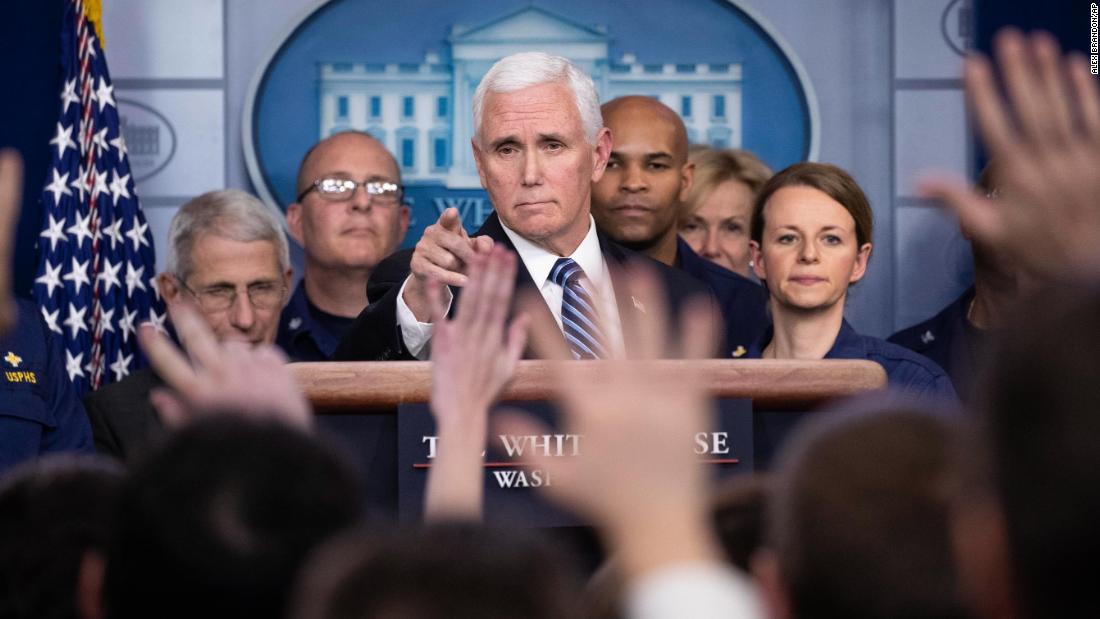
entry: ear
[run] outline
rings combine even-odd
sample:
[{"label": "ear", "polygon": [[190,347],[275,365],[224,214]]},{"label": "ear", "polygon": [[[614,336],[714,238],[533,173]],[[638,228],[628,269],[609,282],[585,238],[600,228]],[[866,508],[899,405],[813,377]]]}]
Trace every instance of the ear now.
[{"label": "ear", "polygon": [[594,167],[591,179],[593,183],[598,182],[605,170],[612,150],[612,138],[611,129],[604,127],[600,129],[595,142],[594,157]]},{"label": "ear", "polygon": [[866,243],[859,248],[852,274],[849,280],[849,284],[853,284],[861,280],[865,274],[872,251],[872,243]]},{"label": "ear", "polygon": [[693,185],[694,178],[695,164],[692,162],[686,162],[681,169],[681,187],[678,198],[680,202],[685,202],[687,199]]},{"label": "ear", "polygon": [[167,305],[171,306],[178,302],[180,294],[183,292],[175,276],[166,272],[162,272],[156,277],[156,282],[161,295]]},{"label": "ear", "polygon": [[398,245],[403,242],[410,224],[411,214],[411,209],[406,205],[402,204],[399,211],[398,218],[398,226],[399,230],[398,241]]},{"label": "ear", "polygon": [[286,211],[286,216],[287,226],[290,236],[297,242],[299,246],[303,246],[302,223],[302,210],[304,207],[299,203],[296,202],[289,205]]},{"label": "ear", "polygon": [[758,279],[762,280],[766,280],[766,271],[762,255],[760,243],[754,240],[750,240],[749,243],[750,253],[751,251],[752,268]]},{"label": "ear", "polygon": [[777,555],[771,550],[765,547],[756,551],[751,558],[750,569],[752,575],[757,582],[762,600],[766,611],[766,615],[772,619],[790,619],[792,615],[789,598],[785,587],[781,580]]},{"label": "ear", "polygon": [[1007,538],[1007,530],[1002,511],[991,497],[971,497],[955,504],[951,514],[951,536],[962,594],[978,619],[1014,619],[1020,616],[1014,594],[1011,561]]},{"label": "ear", "polygon": [[478,139],[477,136],[471,138],[471,144],[480,181],[482,188],[488,190],[488,186],[485,171],[484,153],[480,148],[478,144]]},{"label": "ear", "polygon": [[75,605],[80,619],[103,619],[105,615],[104,608],[104,588],[106,565],[106,560],[100,552],[93,550],[89,550],[84,553],[78,569]]}]

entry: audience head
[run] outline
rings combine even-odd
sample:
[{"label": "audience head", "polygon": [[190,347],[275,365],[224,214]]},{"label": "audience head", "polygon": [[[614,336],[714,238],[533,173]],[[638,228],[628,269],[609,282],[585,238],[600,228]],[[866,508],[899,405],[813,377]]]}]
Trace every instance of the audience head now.
[{"label": "audience head", "polygon": [[1069,294],[1046,293],[1021,307],[996,349],[979,398],[978,442],[968,448],[967,487],[956,514],[956,541],[958,554],[976,610],[984,616],[1045,617],[1094,616],[1100,613],[1100,602],[1093,590],[1096,570],[1089,567],[1100,552],[1100,538],[1096,524],[1100,516],[1100,417],[1096,413],[1096,386],[1100,380],[1100,290],[1084,287]]},{"label": "audience head", "polygon": [[109,618],[147,617],[283,617],[294,578],[310,550],[336,532],[355,523],[359,513],[358,485],[348,466],[325,447],[304,434],[280,423],[255,421],[233,416],[218,416],[197,421],[174,434],[135,468],[122,496],[115,534],[109,553],[104,597]]},{"label": "audience head", "polygon": [[518,617],[555,619],[575,616],[579,588],[567,561],[545,542],[518,530],[488,529],[472,524],[437,524],[418,529],[382,533],[359,531],[339,537],[317,554],[304,572],[297,594],[295,619],[355,619],[365,617],[396,619],[488,619]]},{"label": "audience head", "polygon": [[770,477],[759,474],[734,476],[723,481],[714,496],[712,504],[712,517],[718,537],[730,561],[739,568],[746,572],[750,570],[753,556],[761,546],[764,536],[764,526],[769,495],[772,483]]},{"label": "audience head", "polygon": [[679,216],[679,233],[697,254],[747,278],[751,273],[751,253],[749,245],[753,204],[756,195],[772,175],[771,170],[751,152],[744,150],[722,150],[706,148],[693,148],[689,157],[690,162],[694,164],[694,180]]},{"label": "audience head", "polygon": [[776,617],[828,617],[900,619],[956,618],[966,616],[957,597],[950,538],[949,507],[954,486],[953,427],[943,417],[907,410],[826,414],[807,423],[794,435],[782,454],[769,507],[768,532],[770,550],[761,553],[754,565]]},{"label": "audience head", "polygon": [[305,251],[307,264],[317,266],[314,276],[321,276],[327,271],[359,271],[368,273],[385,257],[397,249],[404,237],[409,223],[409,209],[403,202],[400,173],[396,160],[377,139],[365,132],[347,131],[329,136],[311,147],[302,160],[298,173],[296,187],[297,200],[287,208],[286,218],[289,232]]},{"label": "audience head", "polygon": [[610,150],[611,136],[603,126],[594,85],[586,74],[566,59],[537,52],[509,55],[494,64],[481,81],[474,96],[475,134],[472,144],[481,182],[486,190],[501,221],[506,227],[547,250],[562,255],[570,254],[586,235],[590,225],[591,185],[602,176]]},{"label": "audience head", "polygon": [[648,252],[671,243],[675,248],[676,222],[681,202],[685,199],[692,184],[692,166],[688,160],[688,142],[686,129],[679,115],[656,99],[646,96],[626,96],[609,101],[602,106],[603,119],[612,136],[612,150],[603,176],[593,186],[592,213],[598,226],[614,240],[639,251]]},{"label": "audience head", "polygon": [[197,303],[219,340],[242,340],[254,343],[273,343],[277,332],[279,315],[288,297],[291,273],[287,240],[280,224],[271,210],[256,198],[240,190],[224,190],[205,193],[184,204],[173,217],[169,230],[166,269],[158,278],[158,286],[168,305],[188,299]]},{"label": "audience head", "polygon": [[112,461],[92,456],[63,454],[51,456],[27,463],[7,472],[0,488],[0,618],[72,619],[86,610],[80,607],[90,601],[98,603],[97,592],[80,586],[82,570],[91,570],[90,564],[102,565],[102,556],[107,546],[117,501],[123,484],[123,469]]},{"label": "audience head", "polygon": [[806,162],[793,165],[777,173],[762,188],[754,203],[751,246],[755,273],[766,284],[772,299],[772,309],[782,308],[805,312],[842,306],[849,286],[864,277],[872,249],[873,217],[868,200],[854,179],[841,168],[828,164]]}]

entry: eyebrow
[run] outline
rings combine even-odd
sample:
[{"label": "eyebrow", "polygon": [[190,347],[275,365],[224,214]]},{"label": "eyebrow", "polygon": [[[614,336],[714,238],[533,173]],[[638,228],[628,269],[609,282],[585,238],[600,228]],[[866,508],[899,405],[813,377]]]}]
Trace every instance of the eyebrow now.
[{"label": "eyebrow", "polygon": [[[338,178],[342,180],[352,180],[357,176],[349,172],[343,171],[336,171],[323,174],[318,178]],[[365,182],[395,182],[389,177],[385,175],[374,174],[365,178]]]},{"label": "eyebrow", "polygon": [[[641,155],[645,160],[666,159],[673,159],[673,157],[670,153],[663,151],[658,151],[656,152],[648,152]],[[626,155],[620,150],[616,150],[613,148],[611,152],[611,156],[621,157]]]},{"label": "eyebrow", "polygon": [[[843,227],[835,225],[826,226],[822,228],[821,227],[821,231],[828,231],[837,230],[844,231]],[[797,226],[791,225],[782,225],[777,227],[780,229],[786,229],[798,231],[801,229]]]}]

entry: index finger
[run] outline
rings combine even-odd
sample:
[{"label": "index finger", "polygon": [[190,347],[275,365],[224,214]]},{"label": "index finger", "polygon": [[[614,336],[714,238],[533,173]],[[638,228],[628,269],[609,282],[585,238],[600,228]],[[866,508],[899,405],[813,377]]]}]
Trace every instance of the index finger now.
[{"label": "index finger", "polygon": [[194,362],[203,367],[209,368],[217,363],[220,359],[219,346],[209,326],[195,307],[186,301],[170,304],[168,310],[173,325],[183,348]]},{"label": "index finger", "polygon": [[193,368],[182,353],[169,338],[148,324],[141,324],[137,330],[138,341],[151,366],[158,376],[179,393],[187,396],[195,392],[197,379]]},{"label": "index finger", "polygon": [[461,233],[463,237],[467,237],[466,233],[461,221],[461,217],[457,208],[449,207],[442,212],[438,221],[439,225],[448,231]]}]

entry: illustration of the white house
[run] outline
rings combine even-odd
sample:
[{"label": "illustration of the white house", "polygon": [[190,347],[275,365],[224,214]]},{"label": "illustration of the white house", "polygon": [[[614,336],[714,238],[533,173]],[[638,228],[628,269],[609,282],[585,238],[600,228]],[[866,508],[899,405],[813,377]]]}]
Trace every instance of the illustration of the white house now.
[{"label": "illustration of the white house", "polygon": [[447,40],[451,50],[449,63],[436,52],[427,52],[421,64],[351,63],[319,63],[320,137],[348,129],[366,130],[375,136],[397,157],[406,184],[442,184],[451,189],[480,187],[470,146],[472,131],[472,98],[479,81],[495,61],[507,55],[525,51],[542,51],[567,57],[592,76],[602,101],[629,94],[651,95],[679,113],[688,128],[690,141],[722,148],[739,148],[742,140],[742,67],[741,63],[641,64],[631,52],[611,60],[607,28],[582,25],[537,7],[527,7],[472,29],[454,25]]}]

